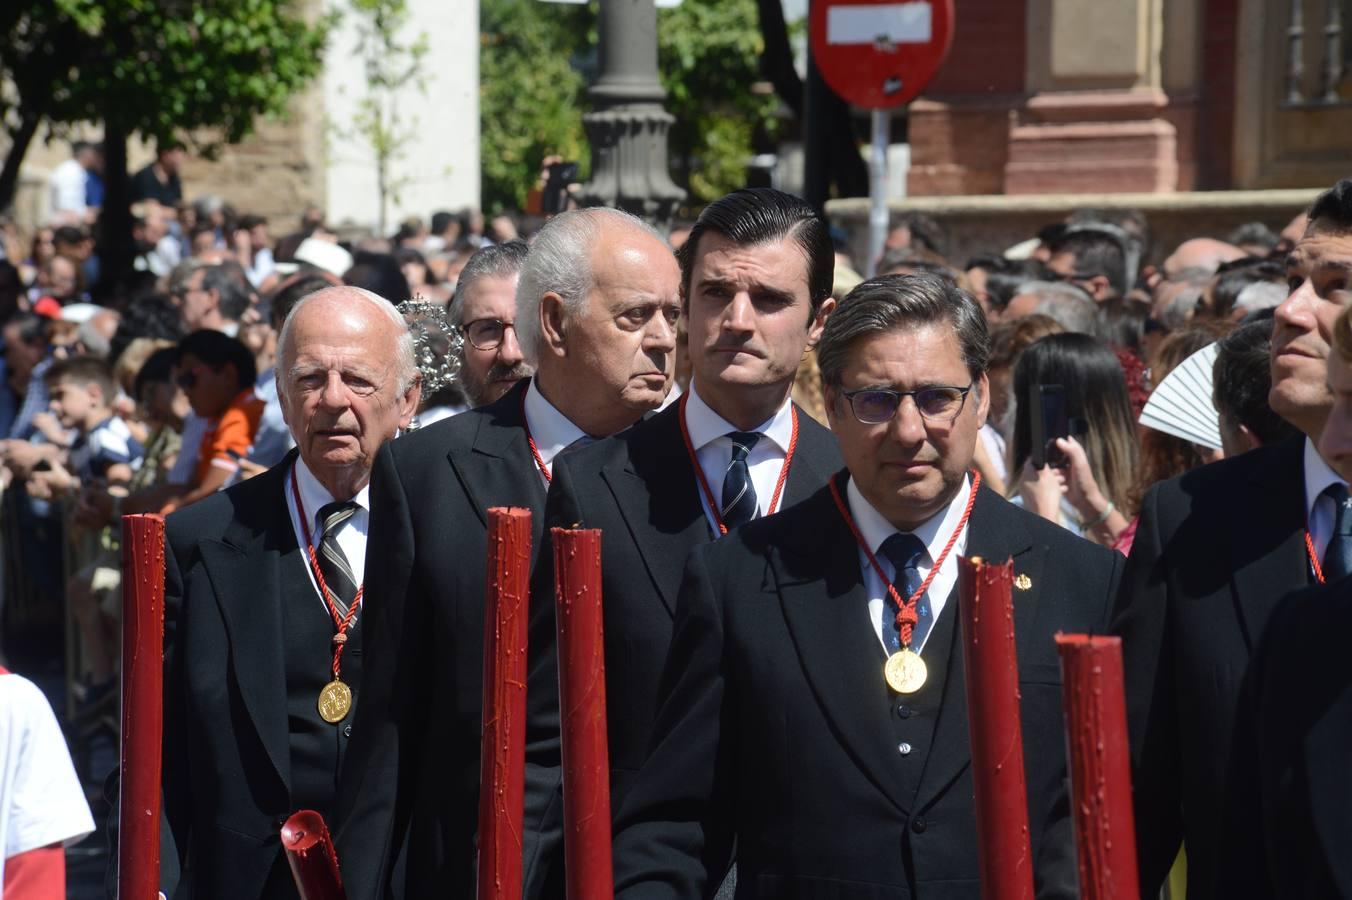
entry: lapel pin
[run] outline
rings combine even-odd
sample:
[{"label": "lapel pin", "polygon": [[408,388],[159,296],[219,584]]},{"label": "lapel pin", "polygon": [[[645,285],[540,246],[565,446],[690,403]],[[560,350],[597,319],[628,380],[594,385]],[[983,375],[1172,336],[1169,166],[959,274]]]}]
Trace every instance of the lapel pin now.
[{"label": "lapel pin", "polygon": [[1017,576],[1014,583],[1015,588],[1020,591],[1029,591],[1032,587],[1032,580],[1025,572]]}]

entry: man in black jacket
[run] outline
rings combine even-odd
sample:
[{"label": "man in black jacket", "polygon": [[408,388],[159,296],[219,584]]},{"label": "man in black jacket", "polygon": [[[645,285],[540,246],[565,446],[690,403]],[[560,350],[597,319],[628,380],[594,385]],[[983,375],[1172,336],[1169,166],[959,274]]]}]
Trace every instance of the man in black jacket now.
[{"label": "man in black jacket", "polygon": [[[815,344],[836,301],[830,298],[835,252],[824,221],[802,200],[769,188],[736,191],[705,208],[680,252],[683,303],[687,316],[692,379],[687,393],[659,414],[611,440],[584,449],[561,462],[545,514],[551,525],[602,529],[611,809],[617,811],[646,754],[656,709],[657,684],[670,639],[676,596],[688,552],[755,518],[811,496],[841,464],[835,438],[789,399],[802,354]],[[528,701],[533,711],[527,774],[529,840],[540,844],[529,860],[533,889],[548,895],[562,894],[560,765],[557,727],[552,572],[536,588],[531,640],[532,670]]]},{"label": "man in black jacket", "polygon": [[1262,643],[1269,616],[1285,594],[1317,581],[1320,572],[1341,573],[1352,565],[1335,536],[1336,509],[1347,496],[1347,481],[1332,469],[1315,448],[1331,404],[1325,369],[1332,324],[1348,299],[1347,287],[1352,268],[1352,180],[1342,181],[1311,206],[1308,228],[1286,263],[1292,293],[1276,310],[1272,344],[1272,409],[1303,432],[1302,438],[1266,447],[1193,471],[1152,488],[1143,501],[1137,533],[1116,607],[1113,631],[1122,636],[1132,757],[1142,895],[1156,894],[1183,843],[1188,851],[1188,896],[1216,897],[1217,845],[1222,823],[1236,700],[1250,656]]},{"label": "man in black jacket", "polygon": [[[1344,660],[1346,637],[1352,627],[1352,578],[1333,579],[1333,571],[1322,571],[1330,582],[1293,593],[1275,611],[1247,674],[1238,704],[1215,896],[1231,898],[1352,897],[1352,767],[1347,763],[1352,746],[1352,668]],[[1327,379],[1334,401],[1319,442],[1320,453],[1344,479],[1352,475],[1352,310],[1344,310],[1333,327]],[[1352,542],[1352,501],[1346,500],[1335,514],[1334,542]],[[1342,262],[1344,284],[1352,278],[1352,244],[1351,240]],[[1344,222],[1352,237],[1351,217]]]},{"label": "man in black jacket", "polygon": [[169,611],[165,685],[163,794],[169,844],[162,858],[162,889],[169,898],[295,898],[297,894],[281,847],[278,830],[289,814],[303,807],[318,810],[331,821],[337,809],[337,781],[353,731],[351,705],[359,696],[364,625],[360,600],[369,512],[367,483],[377,449],[410,421],[419,397],[411,338],[400,314],[384,299],[352,287],[326,289],[299,301],[279,335],[279,389],[285,416],[298,448],[264,474],[187,507],[167,518],[166,607]]},{"label": "man in black jacket", "polygon": [[[958,555],[1014,560],[1017,577],[1014,604],[1031,837],[1039,897],[1077,897],[1076,869],[1064,786],[1065,757],[1055,633],[1093,631],[1104,626],[1118,575],[1117,557],[978,488],[969,466],[988,407],[989,338],[983,314],[973,298],[934,276],[883,276],[856,287],[827,322],[818,350],[828,413],[847,468],[803,502],[692,552],[680,593],[650,754],[620,810],[614,846],[617,898],[702,898],[736,844],[739,898],[977,898],[981,896],[956,580]],[[885,676],[885,660],[897,655],[916,668],[916,654],[929,674],[896,682]]]},{"label": "man in black jacket", "polygon": [[482,694],[487,509],[516,506],[533,511],[534,548],[539,548],[545,493],[561,451],[620,430],[661,404],[672,367],[679,305],[679,272],[667,245],[642,221],[612,209],[587,209],[556,216],[540,231],[520,273],[514,329],[536,377],[520,382],[498,400],[424,429],[392,445],[379,457],[373,477],[365,694],[345,778],[337,847],[349,898],[384,897],[395,858],[405,854],[408,895],[471,896],[474,886]]}]

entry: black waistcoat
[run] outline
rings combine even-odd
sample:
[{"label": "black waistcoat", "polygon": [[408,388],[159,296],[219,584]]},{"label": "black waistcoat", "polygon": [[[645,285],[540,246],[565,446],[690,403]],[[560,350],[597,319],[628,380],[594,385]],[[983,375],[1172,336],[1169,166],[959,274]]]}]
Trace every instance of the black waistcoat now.
[{"label": "black waistcoat", "polygon": [[[889,708],[886,712],[896,737],[898,768],[906,797],[915,797],[932,746],[936,721],[943,701],[950,656],[954,650],[955,623],[959,613],[956,589],[946,602],[927,639],[921,655],[927,667],[927,680],[920,690],[904,695],[889,691]],[[949,698],[949,702],[965,702],[964,698]]]},{"label": "black waistcoat", "polygon": [[321,812],[330,823],[337,811],[336,790],[339,767],[350,737],[361,670],[361,613],[347,630],[348,639],[341,658],[341,679],[353,692],[353,708],[343,720],[335,724],[326,723],[319,715],[317,703],[321,690],[332,678],[332,639],[336,630],[330,615],[316,592],[312,590],[302,595],[282,598],[291,776],[290,795],[292,810],[311,809]]}]

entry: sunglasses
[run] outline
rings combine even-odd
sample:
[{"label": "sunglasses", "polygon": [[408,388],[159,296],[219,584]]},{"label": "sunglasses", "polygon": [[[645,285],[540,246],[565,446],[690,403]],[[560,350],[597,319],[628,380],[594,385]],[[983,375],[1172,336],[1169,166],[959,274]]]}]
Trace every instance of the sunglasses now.
[{"label": "sunglasses", "polygon": [[965,400],[974,385],[970,383],[967,387],[944,386],[928,387],[913,391],[901,391],[873,388],[842,392],[842,396],[846,398],[856,419],[862,424],[875,425],[887,423],[894,418],[904,397],[911,397],[920,415],[926,420],[950,423],[960,414],[965,404]]}]

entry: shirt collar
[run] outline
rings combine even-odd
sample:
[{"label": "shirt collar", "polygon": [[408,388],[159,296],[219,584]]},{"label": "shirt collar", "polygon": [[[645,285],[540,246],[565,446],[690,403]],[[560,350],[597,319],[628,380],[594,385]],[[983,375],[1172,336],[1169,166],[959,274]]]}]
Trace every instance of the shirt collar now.
[{"label": "shirt collar", "polygon": [[532,378],[527,390],[524,403],[527,429],[538,453],[546,466],[551,465],[553,458],[566,447],[587,435],[548,401],[538,389],[536,379]]},{"label": "shirt collar", "polygon": [[[685,422],[692,445],[697,452],[709,444],[731,432],[741,430],[729,423],[711,408],[701,397],[693,379],[686,393],[689,398],[685,406]],[[775,414],[752,430],[760,433],[777,445],[783,452],[787,452],[792,436],[792,423],[793,419],[791,398],[787,396]]]},{"label": "shirt collar", "polygon": [[1304,443],[1303,467],[1305,491],[1307,523],[1312,520],[1315,505],[1325,489],[1332,484],[1345,484],[1344,480],[1333,470],[1318,452],[1313,441],[1307,436]]},{"label": "shirt collar", "polygon": [[[304,509],[304,514],[310,517],[309,524],[317,538],[319,529],[318,514],[320,509],[329,504],[335,502],[335,498],[315,477],[302,458],[298,455],[295,462],[294,471]],[[370,512],[369,498],[369,482],[350,499],[363,511]]]},{"label": "shirt collar", "polygon": [[[971,489],[969,477],[964,476],[963,486],[950,501],[948,505],[910,532],[920,539],[926,546],[929,565],[938,558],[948,540],[961,521]],[[852,477],[847,484],[847,502],[854,521],[867,546],[877,556],[884,541],[899,531],[866,500]],[[965,544],[960,534],[955,550],[961,550]]]}]

